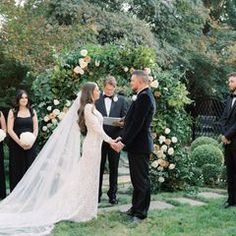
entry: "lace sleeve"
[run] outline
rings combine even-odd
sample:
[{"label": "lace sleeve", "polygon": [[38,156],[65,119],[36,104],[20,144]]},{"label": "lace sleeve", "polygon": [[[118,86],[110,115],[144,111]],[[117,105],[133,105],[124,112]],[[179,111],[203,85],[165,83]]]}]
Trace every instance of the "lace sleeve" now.
[{"label": "lace sleeve", "polygon": [[109,143],[111,142],[111,138],[105,133],[102,126],[99,122],[98,118],[93,112],[93,105],[91,104],[86,104],[84,111],[86,125],[91,128],[94,132],[99,134],[105,142]]}]

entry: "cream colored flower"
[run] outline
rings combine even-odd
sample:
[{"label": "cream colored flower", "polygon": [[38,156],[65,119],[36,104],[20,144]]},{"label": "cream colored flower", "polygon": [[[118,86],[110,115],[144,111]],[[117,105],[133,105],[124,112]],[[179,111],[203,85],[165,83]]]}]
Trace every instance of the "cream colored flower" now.
[{"label": "cream colored flower", "polygon": [[126,72],[130,71],[129,70],[129,68],[127,67],[125,67],[122,69]]},{"label": "cream colored flower", "polygon": [[162,151],[163,149],[163,152],[167,151],[168,148],[167,145],[162,145],[161,148]]},{"label": "cream colored flower", "polygon": [[149,75],[151,73],[151,69],[149,68],[144,68],[145,72]]},{"label": "cream colored flower", "polygon": [[53,124],[49,123],[47,125],[48,128],[52,127],[52,125]]},{"label": "cream colored flower", "polygon": [[159,150],[159,152],[158,150],[156,154],[158,158],[162,158],[163,156],[163,150]]},{"label": "cream colored flower", "polygon": [[48,106],[47,109],[49,111],[53,110],[52,109],[52,106]]},{"label": "cream colored flower", "polygon": [[55,119],[56,117],[56,116],[53,112],[49,114],[49,118],[51,119]]},{"label": "cream colored flower", "polygon": [[165,143],[166,137],[162,135],[161,135],[159,138],[159,142],[161,145],[164,141]]},{"label": "cream colored flower", "polygon": [[175,168],[175,164],[171,163],[169,166],[170,171],[171,170]]},{"label": "cream colored flower", "polygon": [[44,121],[47,122],[51,119],[49,118],[47,114],[44,118]]},{"label": "cream colored flower", "polygon": [[158,88],[159,86],[159,82],[156,80],[155,80],[151,82],[150,86],[154,88]]},{"label": "cream colored flower", "polygon": [[57,117],[60,113],[60,110],[58,109],[54,109],[53,112]]},{"label": "cream colored flower", "polygon": [[170,145],[171,143],[171,139],[166,139],[165,142],[166,145]]},{"label": "cream colored flower", "polygon": [[52,119],[52,122],[55,126],[58,122],[57,119]]},{"label": "cream colored flower", "polygon": [[157,169],[159,170],[157,171],[163,171],[165,169],[161,166],[160,165]]},{"label": "cream colored flower", "polygon": [[86,68],[88,64],[88,63],[83,60],[84,59],[79,59],[79,64],[82,69]]},{"label": "cream colored flower", "polygon": [[165,181],[164,177],[159,177],[158,180],[161,184],[162,183]]},{"label": "cream colored flower", "polygon": [[169,148],[167,153],[170,155],[173,155],[174,153],[174,149],[173,148]]},{"label": "cream colored flower", "polygon": [[48,127],[47,129],[47,126],[43,126],[42,129],[44,132],[47,131]]},{"label": "cream colored flower", "polygon": [[171,139],[173,143],[177,143],[178,141],[179,140],[175,137],[172,137]]},{"label": "cream colored flower", "polygon": [[83,75],[84,74],[84,70],[79,66],[76,66],[73,71],[77,74],[79,74]]},{"label": "cream colored flower", "polygon": [[66,99],[66,103],[65,106],[70,107],[71,105],[71,101],[67,100]]},{"label": "cream colored flower", "polygon": [[168,134],[172,131],[168,128],[166,128],[164,132],[166,133],[164,134]]},{"label": "cream colored flower", "polygon": [[59,100],[55,99],[54,98],[53,102],[55,106],[59,105],[60,104]]},{"label": "cream colored flower", "polygon": [[88,52],[86,49],[84,49],[80,51],[80,53],[83,57],[87,56]]},{"label": "cream colored flower", "polygon": [[159,165],[157,160],[154,161],[154,163],[153,161],[151,165],[153,168],[157,168],[158,166]]},{"label": "cream colored flower", "polygon": [[100,61],[96,60],[95,61],[95,66],[98,67],[100,66]]},{"label": "cream colored flower", "polygon": [[58,116],[59,120],[62,120],[64,118],[65,114],[65,112],[60,112],[60,114]]}]

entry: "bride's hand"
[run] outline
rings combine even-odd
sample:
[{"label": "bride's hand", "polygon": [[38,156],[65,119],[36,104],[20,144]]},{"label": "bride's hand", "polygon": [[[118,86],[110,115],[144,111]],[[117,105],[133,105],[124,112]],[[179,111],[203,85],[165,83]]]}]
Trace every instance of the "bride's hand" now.
[{"label": "bride's hand", "polygon": [[120,141],[121,140],[123,139],[121,137],[117,137],[115,140],[116,143]]}]

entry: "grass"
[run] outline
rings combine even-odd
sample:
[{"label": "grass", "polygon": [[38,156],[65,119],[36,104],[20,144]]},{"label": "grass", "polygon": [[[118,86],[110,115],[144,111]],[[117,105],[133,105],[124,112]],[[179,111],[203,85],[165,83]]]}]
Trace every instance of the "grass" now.
[{"label": "grass", "polygon": [[[224,209],[221,206],[223,202],[223,198],[216,200],[212,200],[208,201],[207,205],[199,207],[192,207],[186,204],[178,204],[174,209],[156,210],[150,210],[148,218],[138,225],[132,224],[126,216],[118,211],[112,212],[100,213],[97,219],[84,223],[64,222],[57,224],[52,234],[54,236],[111,236],[109,235],[116,236],[141,236],[145,235],[152,236],[222,236],[236,236],[236,208]],[[156,200],[167,200],[171,201],[172,197],[184,196],[184,193],[162,193],[157,195],[153,195],[152,198]],[[121,197],[127,202],[130,197],[125,195]]]}]

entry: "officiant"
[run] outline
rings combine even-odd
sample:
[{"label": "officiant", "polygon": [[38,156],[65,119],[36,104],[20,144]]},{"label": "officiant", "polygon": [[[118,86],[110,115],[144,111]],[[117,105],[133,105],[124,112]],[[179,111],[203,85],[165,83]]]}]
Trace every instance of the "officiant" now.
[{"label": "officiant", "polygon": [[[128,104],[126,100],[123,96],[116,94],[117,80],[112,76],[108,76],[104,81],[104,87],[99,99],[97,100],[96,105],[97,110],[101,112],[104,117],[122,118],[118,121],[114,121],[111,125],[104,125],[104,130],[110,137],[114,139],[120,136],[122,131],[123,124],[123,120],[127,112],[128,108]],[[118,168],[119,164],[120,154],[113,150],[107,142],[103,142],[102,147],[102,153],[100,170],[100,174],[99,193],[98,202],[100,202],[102,194],[102,188],[103,176],[106,162],[108,158],[109,174],[109,189],[107,193],[109,199],[109,203],[113,204],[117,204],[118,202],[116,194],[117,194],[117,190]]]}]

